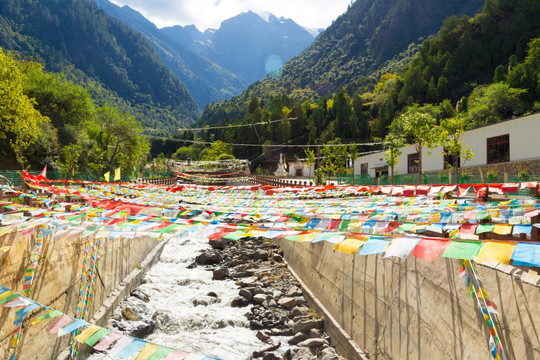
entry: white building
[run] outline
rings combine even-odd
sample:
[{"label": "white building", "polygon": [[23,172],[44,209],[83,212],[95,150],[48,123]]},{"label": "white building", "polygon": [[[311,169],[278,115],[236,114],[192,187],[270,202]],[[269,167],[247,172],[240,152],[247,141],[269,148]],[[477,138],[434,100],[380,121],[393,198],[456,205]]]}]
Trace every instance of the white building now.
[{"label": "white building", "polygon": [[315,173],[314,167],[313,165],[308,167],[305,163],[299,162],[292,162],[288,163],[288,168],[289,176],[296,177],[313,177]]},{"label": "white building", "polygon": [[[511,120],[467,131],[462,138],[464,144],[468,145],[475,155],[472,159],[464,163],[460,158],[462,168],[489,166],[498,167],[507,165],[517,161],[526,161],[530,171],[536,175],[540,174],[540,112],[532,115]],[[384,175],[390,175],[390,170],[384,159],[384,151],[358,157],[354,163],[354,174],[368,174],[374,178]],[[418,166],[416,162],[418,156],[413,145],[402,147],[402,153],[399,158],[399,162],[394,169],[396,174],[404,175],[418,173]],[[422,153],[423,167],[424,172],[440,171],[445,169],[445,161],[442,154],[443,148],[439,147],[432,149],[424,149]]]}]

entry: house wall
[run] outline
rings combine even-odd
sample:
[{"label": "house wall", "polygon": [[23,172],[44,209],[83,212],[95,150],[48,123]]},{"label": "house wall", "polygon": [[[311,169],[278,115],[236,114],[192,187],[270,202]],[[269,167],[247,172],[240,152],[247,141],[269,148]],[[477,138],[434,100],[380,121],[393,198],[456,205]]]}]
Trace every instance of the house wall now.
[{"label": "house wall", "polygon": [[[301,163],[290,163],[289,162],[288,167],[289,176],[296,177],[296,170],[301,167],[302,173],[301,177],[307,177],[314,176],[314,167],[313,165],[309,167],[305,164]],[[310,169],[311,171],[311,176],[310,173]]]},{"label": "house wall", "polygon": [[[470,146],[469,147],[475,155],[471,160],[465,162],[461,159],[462,167],[471,167],[471,170],[480,167],[487,166],[487,139],[496,136],[509,134],[510,146],[510,162],[489,165],[499,169],[500,173],[506,172],[518,174],[515,166],[511,166],[511,162],[523,161],[523,165],[518,166],[528,166],[530,174],[540,174],[540,142],[538,138],[540,134],[540,113],[468,131],[463,136],[463,143]],[[442,171],[444,167],[444,158],[442,154],[443,149],[439,146],[433,149],[423,149],[422,156],[424,172]],[[358,157],[354,163],[354,174],[360,174],[361,164],[368,162],[368,174],[375,178],[375,170],[373,166],[384,161],[384,151]],[[407,174],[407,156],[416,152],[412,144],[402,148],[402,153],[399,158],[399,162],[395,167],[396,174]]]}]

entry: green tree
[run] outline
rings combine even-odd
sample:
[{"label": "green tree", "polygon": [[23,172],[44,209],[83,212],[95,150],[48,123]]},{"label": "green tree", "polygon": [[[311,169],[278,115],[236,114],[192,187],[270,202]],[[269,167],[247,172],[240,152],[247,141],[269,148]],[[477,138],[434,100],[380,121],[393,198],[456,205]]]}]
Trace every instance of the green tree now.
[{"label": "green tree", "polygon": [[89,164],[95,172],[100,172],[104,170],[111,171],[120,166],[125,171],[130,171],[134,167],[138,167],[145,159],[149,151],[149,143],[146,137],[141,133],[143,132],[142,125],[129,115],[119,113],[117,109],[110,106],[105,106],[97,109],[95,120],[90,126],[89,131],[90,138],[93,142],[93,146]]},{"label": "green tree", "polygon": [[384,138],[384,149],[386,150],[384,154],[384,158],[391,170],[391,181],[393,186],[395,182],[394,171],[395,166],[399,163],[399,157],[402,153],[401,149],[405,144],[405,140],[401,134],[391,132]]},{"label": "green tree", "polygon": [[205,148],[201,154],[201,160],[206,161],[214,161],[219,159],[222,154],[232,154],[232,149],[228,144],[221,140],[217,140],[212,143],[209,148]]},{"label": "green tree", "polygon": [[502,82],[492,84],[487,87],[480,87],[474,90],[469,99],[469,112],[468,123],[469,128],[478,127],[500,122],[522,114],[525,108],[525,103],[521,100],[521,96],[527,91],[523,89],[512,88],[507,84]]},{"label": "green tree", "polygon": [[66,146],[62,150],[62,156],[63,160],[60,164],[60,169],[74,176],[75,172],[79,171],[79,160],[83,151],[82,145],[76,144],[71,144]]},{"label": "green tree", "polygon": [[341,144],[341,139],[337,138],[331,141],[321,148],[321,158],[320,162],[319,167],[316,171],[317,178],[321,178],[326,179],[327,177],[345,173],[346,167],[347,155],[347,146]]},{"label": "green tree", "polygon": [[190,159],[194,160],[198,160],[197,153],[192,144],[191,146],[187,146],[179,147],[176,151],[172,156],[173,159],[178,160],[186,160]]},{"label": "green tree", "polygon": [[308,165],[309,171],[309,175],[310,179],[313,175],[312,172],[312,165],[313,167],[316,163],[316,160],[315,151],[308,148],[307,147],[304,151],[305,153],[306,159],[305,163],[307,167]]},{"label": "green tree", "polygon": [[415,149],[418,154],[418,158],[419,184],[423,183],[422,179],[423,175],[422,164],[422,152],[424,148],[430,149],[434,147],[438,144],[438,132],[434,131],[436,127],[436,119],[428,113],[422,112],[407,112],[407,113],[400,115],[392,125],[392,132],[397,133],[402,133],[409,143],[413,144]]},{"label": "green tree", "polygon": [[[39,129],[39,125],[50,120],[43,116],[34,108],[35,102],[23,93],[23,86],[26,80],[18,62],[11,57],[6,55],[0,47],[0,142],[2,151],[5,156],[15,155],[16,161],[22,166],[26,165],[25,152],[38,137],[40,132],[35,129]],[[7,150],[8,148],[12,153],[10,154]]]},{"label": "green tree", "polygon": [[[456,169],[456,183],[459,184],[459,175],[460,167],[467,161],[472,159],[475,155],[469,147],[470,146],[463,143],[462,137],[465,133],[466,125],[466,118],[463,116],[457,116],[441,120],[439,129],[440,133],[439,136],[440,144],[443,148],[443,155],[448,155],[455,158],[454,164],[448,164]],[[462,165],[460,159],[464,160]]]}]

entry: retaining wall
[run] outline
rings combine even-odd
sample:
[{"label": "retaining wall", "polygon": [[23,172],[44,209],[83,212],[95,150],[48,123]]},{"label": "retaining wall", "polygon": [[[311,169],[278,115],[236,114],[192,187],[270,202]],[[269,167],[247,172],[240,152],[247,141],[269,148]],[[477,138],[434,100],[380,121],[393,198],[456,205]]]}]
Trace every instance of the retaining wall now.
[{"label": "retaining wall", "polygon": [[[466,284],[459,276],[459,261],[452,259],[440,258],[433,261],[424,261],[411,256],[405,260],[396,258],[384,259],[380,256],[354,256],[333,250],[333,245],[326,242],[308,243],[277,240],[285,254],[285,259],[302,280],[350,337],[372,359],[451,359],[462,360],[491,359],[488,349],[489,334],[484,319],[480,315],[474,300],[470,298]],[[498,305],[499,323],[508,359],[526,359],[531,360],[540,358],[540,309],[537,304],[539,299],[540,277],[536,269],[516,268],[499,264],[495,267],[478,266],[478,271],[484,280],[483,284],[492,301]],[[346,340],[333,338],[342,336],[329,329],[334,343],[339,344]],[[338,346],[342,354],[346,354],[350,347]]]},{"label": "retaining wall", "polygon": [[[31,298],[42,304],[61,311],[67,315],[74,316],[77,306],[82,267],[85,240],[80,237],[82,232],[75,234],[65,234],[56,238],[51,235],[44,237],[42,256],[38,264]],[[121,237],[113,239],[102,239],[93,301],[85,318],[90,320],[98,310],[107,314],[102,305],[107,301],[112,305],[111,296],[127,293],[137,285],[142,276],[133,276],[133,271],[138,272],[148,255],[159,257],[155,250],[164,243],[142,234],[132,238]],[[0,237],[1,246],[12,246],[11,250],[0,258],[0,283],[23,295],[23,278],[32,250],[36,235],[35,231],[30,234],[23,236],[21,232],[12,233]],[[58,338],[56,334],[49,334],[45,329],[51,324],[52,320],[42,322],[32,326],[28,326],[40,313],[32,316],[26,316],[23,325],[23,335],[17,349],[17,359],[58,359],[60,353],[69,345],[70,335]],[[9,349],[11,338],[9,334],[13,328],[14,310],[0,308],[0,359],[7,359],[11,353]],[[98,325],[104,325],[107,316],[97,319]]]}]

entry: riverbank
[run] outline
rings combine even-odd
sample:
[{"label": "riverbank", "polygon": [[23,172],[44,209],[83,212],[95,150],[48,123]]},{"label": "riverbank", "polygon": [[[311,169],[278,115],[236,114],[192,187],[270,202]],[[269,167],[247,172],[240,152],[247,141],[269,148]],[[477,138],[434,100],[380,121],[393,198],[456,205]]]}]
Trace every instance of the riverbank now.
[{"label": "riverbank", "polygon": [[[331,344],[332,340],[322,329],[325,320],[308,307],[299,283],[288,269],[283,259],[283,253],[277,245],[265,238],[244,238],[234,241],[223,239],[208,241],[203,232],[194,232],[178,238],[172,238],[164,248],[161,258],[147,273],[141,286],[117,308],[108,323],[109,329],[123,334],[144,339],[154,343],[181,349],[193,354],[203,354],[225,360],[249,359],[278,360],[341,360]],[[94,360],[114,359],[110,354],[94,354],[89,359]]]}]

